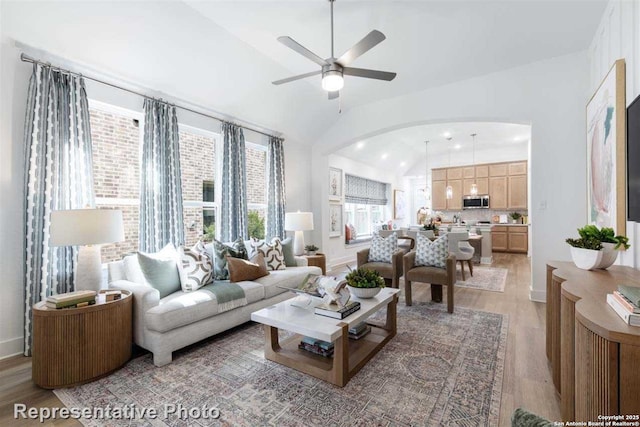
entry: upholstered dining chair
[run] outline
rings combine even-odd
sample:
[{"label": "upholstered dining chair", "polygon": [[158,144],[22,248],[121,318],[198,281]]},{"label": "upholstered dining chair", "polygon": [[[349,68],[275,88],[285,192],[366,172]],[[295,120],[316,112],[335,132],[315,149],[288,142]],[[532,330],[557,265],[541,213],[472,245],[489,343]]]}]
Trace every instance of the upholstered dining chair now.
[{"label": "upholstered dining chair", "polygon": [[472,260],[475,250],[469,243],[469,232],[448,232],[449,240],[449,250],[456,258],[460,263],[462,278],[464,282],[465,278],[464,263],[467,262],[470,271],[470,275],[473,276],[473,265]]},{"label": "upholstered dining chair", "polygon": [[454,289],[456,281],[456,260],[455,255],[449,253],[445,262],[445,268],[429,266],[416,265],[416,249],[403,256],[403,263],[405,290],[405,301],[407,306],[412,306],[412,288],[413,282],[417,282],[430,284],[431,290],[431,297],[434,302],[442,302],[443,296],[443,286],[447,286],[447,309],[449,313],[453,313],[454,309]]},{"label": "upholstered dining chair", "polygon": [[[386,285],[394,288],[398,288],[400,279],[403,274],[403,256],[406,252],[398,246],[391,255],[391,262],[370,261],[371,248],[364,249],[357,252],[357,268],[363,268],[376,271],[384,278]],[[384,230],[381,230],[378,235],[381,237],[386,237],[381,234]],[[392,230],[391,232],[387,233],[387,237],[394,233]]]}]

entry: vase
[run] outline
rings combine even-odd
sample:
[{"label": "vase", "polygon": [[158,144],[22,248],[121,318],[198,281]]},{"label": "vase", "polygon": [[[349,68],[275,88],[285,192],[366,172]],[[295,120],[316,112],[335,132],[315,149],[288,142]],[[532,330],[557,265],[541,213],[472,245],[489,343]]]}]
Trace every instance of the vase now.
[{"label": "vase", "polygon": [[615,245],[614,243],[602,243],[603,249],[601,250],[602,254],[602,258],[599,264],[596,268],[601,269],[606,269],[615,263],[617,259],[618,255],[618,250],[614,249]]},{"label": "vase", "polygon": [[604,251],[600,250],[594,250],[581,248],[571,247],[570,246],[572,259],[574,263],[578,268],[586,270],[598,269],[603,257]]},{"label": "vase", "polygon": [[352,296],[363,299],[372,298],[379,293],[381,289],[380,287],[370,288],[358,288],[347,285],[348,288]]},{"label": "vase", "polygon": [[307,255],[309,256],[313,256],[316,255],[316,251],[307,251]]}]

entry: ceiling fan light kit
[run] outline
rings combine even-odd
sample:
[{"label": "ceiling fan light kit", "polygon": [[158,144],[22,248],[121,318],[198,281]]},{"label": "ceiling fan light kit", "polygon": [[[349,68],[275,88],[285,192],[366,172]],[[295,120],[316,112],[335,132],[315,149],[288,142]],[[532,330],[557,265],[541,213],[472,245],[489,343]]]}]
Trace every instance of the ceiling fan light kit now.
[{"label": "ceiling fan light kit", "polygon": [[322,88],[328,92],[328,99],[334,99],[339,97],[339,92],[344,86],[344,75],[388,81],[394,80],[396,73],[375,70],[347,67],[350,63],[374,47],[386,38],[384,34],[377,30],[373,30],[341,56],[336,59],[334,55],[334,40],[333,7],[334,0],[329,0],[331,8],[331,57],[324,59],[307,49],[290,37],[284,36],[278,37],[279,42],[321,66],[321,70],[311,72],[290,77],[272,82],[274,86],[317,75],[322,75]]}]

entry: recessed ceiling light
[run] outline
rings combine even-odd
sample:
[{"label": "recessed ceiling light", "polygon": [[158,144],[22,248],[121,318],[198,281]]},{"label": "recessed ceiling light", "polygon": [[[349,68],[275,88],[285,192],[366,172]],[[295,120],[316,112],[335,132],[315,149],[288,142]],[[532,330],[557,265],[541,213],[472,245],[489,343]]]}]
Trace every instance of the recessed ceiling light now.
[{"label": "recessed ceiling light", "polygon": [[383,159],[383,160],[387,158],[388,156],[387,152],[386,154],[385,152],[383,155],[382,153],[381,159]]},{"label": "recessed ceiling light", "polygon": [[451,137],[451,133],[447,131],[448,132],[444,132],[443,135],[443,137],[447,138]]},{"label": "recessed ceiling light", "polygon": [[459,144],[457,144],[453,147],[457,150],[461,148],[461,145]]},{"label": "recessed ceiling light", "polygon": [[356,146],[357,149],[362,149],[365,145],[365,143],[361,141],[362,142],[358,142]]},{"label": "recessed ceiling light", "polygon": [[404,161],[400,163],[400,166],[403,167],[406,165],[406,161],[405,163]]}]

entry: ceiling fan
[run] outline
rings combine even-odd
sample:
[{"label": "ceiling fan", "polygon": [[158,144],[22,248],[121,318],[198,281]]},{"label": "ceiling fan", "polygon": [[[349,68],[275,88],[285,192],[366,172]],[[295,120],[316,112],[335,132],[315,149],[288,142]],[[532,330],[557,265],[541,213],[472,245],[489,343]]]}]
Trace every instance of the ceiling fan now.
[{"label": "ceiling fan", "polygon": [[322,88],[329,92],[328,99],[334,99],[339,97],[339,92],[344,86],[344,75],[389,81],[396,77],[396,73],[367,69],[348,67],[353,61],[386,39],[384,34],[377,30],[373,30],[341,56],[338,58],[334,58],[333,4],[335,0],[329,0],[331,7],[331,57],[324,59],[307,49],[290,37],[286,36],[278,37],[278,41],[321,66],[320,70],[294,76],[272,82],[274,86],[305,78],[322,74]]}]

